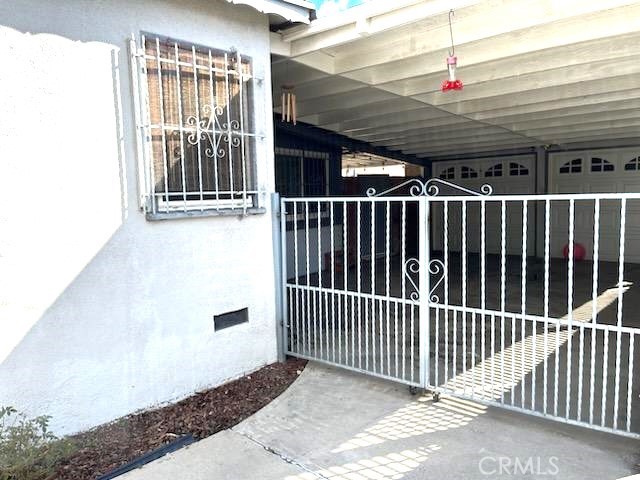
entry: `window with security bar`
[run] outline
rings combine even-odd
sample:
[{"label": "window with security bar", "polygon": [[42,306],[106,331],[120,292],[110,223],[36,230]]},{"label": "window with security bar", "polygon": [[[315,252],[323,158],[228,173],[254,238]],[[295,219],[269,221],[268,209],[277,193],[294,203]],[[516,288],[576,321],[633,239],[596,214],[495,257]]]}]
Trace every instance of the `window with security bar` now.
[{"label": "window with security bar", "polygon": [[259,206],[255,166],[255,141],[258,136],[254,131],[252,88],[252,61],[237,52],[219,50],[148,35],[142,37],[142,47],[136,54],[140,75],[138,87],[141,94],[139,125],[141,133],[146,180],[147,208],[153,213],[171,213],[218,210],[246,212]]}]

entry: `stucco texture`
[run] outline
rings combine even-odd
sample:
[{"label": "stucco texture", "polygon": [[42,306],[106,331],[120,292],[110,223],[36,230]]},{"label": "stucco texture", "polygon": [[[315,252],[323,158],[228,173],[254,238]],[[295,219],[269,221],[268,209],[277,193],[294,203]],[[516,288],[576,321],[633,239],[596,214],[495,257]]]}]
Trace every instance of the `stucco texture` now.
[{"label": "stucco texture", "polygon": [[[144,408],[183,397],[199,389],[215,385],[277,359],[272,241],[268,194],[273,191],[273,169],[268,18],[245,6],[234,6],[218,0],[157,1],[147,0],[25,0],[0,3],[0,92],[0,285],[0,405],[12,405],[30,415],[51,414],[53,430],[59,434],[76,432]],[[266,137],[258,141],[256,157],[259,188],[268,193],[261,199],[268,213],[246,217],[215,217],[149,222],[140,210],[134,120],[129,65],[128,38],[149,32],[216,48],[237,50],[253,59],[254,74],[259,78],[254,91],[256,125]],[[250,322],[214,333],[213,315],[248,306]]]}]

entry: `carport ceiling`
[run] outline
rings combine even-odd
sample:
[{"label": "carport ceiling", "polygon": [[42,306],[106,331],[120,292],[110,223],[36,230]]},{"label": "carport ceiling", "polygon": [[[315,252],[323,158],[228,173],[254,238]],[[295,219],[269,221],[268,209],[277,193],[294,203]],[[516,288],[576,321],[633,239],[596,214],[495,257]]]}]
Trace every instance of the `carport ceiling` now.
[{"label": "carport ceiling", "polygon": [[[370,143],[422,157],[557,144],[640,137],[640,1],[609,0],[400,0],[392,2],[377,0],[336,15],[272,35],[274,106],[280,110],[280,84],[296,85],[298,119]],[[445,61],[450,47],[448,10],[454,8],[453,26],[459,77],[465,82],[463,91],[442,93],[439,86],[446,77]]]}]

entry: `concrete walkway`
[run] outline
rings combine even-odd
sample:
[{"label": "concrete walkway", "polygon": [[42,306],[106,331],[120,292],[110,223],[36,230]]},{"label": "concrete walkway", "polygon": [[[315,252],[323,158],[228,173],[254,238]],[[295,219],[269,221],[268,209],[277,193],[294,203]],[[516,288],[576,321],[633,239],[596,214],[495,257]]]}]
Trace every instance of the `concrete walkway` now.
[{"label": "concrete walkway", "polygon": [[123,480],[215,480],[274,479],[284,480],[447,479],[539,478],[615,480],[640,473],[640,442],[454,399],[444,398],[434,404],[427,395],[412,396],[407,387],[310,363],[297,381],[282,395],[266,407],[234,428],[220,433],[123,476]]}]

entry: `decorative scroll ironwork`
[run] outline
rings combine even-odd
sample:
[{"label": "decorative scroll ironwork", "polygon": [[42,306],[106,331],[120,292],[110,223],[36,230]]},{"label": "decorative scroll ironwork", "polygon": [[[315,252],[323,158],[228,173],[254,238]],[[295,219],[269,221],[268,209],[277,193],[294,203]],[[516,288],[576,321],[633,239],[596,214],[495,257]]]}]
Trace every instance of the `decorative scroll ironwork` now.
[{"label": "decorative scroll ironwork", "polygon": [[240,124],[236,119],[229,122],[220,123],[218,117],[223,115],[225,110],[220,106],[216,106],[212,108],[210,105],[203,105],[202,109],[205,116],[199,119],[195,116],[189,116],[186,121],[187,125],[196,129],[192,131],[185,137],[190,144],[196,146],[199,141],[208,141],[211,146],[204,149],[205,155],[210,158],[218,157],[223,159],[226,155],[226,149],[220,146],[220,142],[224,139],[232,148],[239,148],[241,144],[241,134]]},{"label": "decorative scroll ironwork", "polygon": [[[446,277],[446,273],[444,263],[438,259],[432,259],[428,265],[428,271],[429,275],[436,275],[437,279],[432,285],[428,295],[430,303],[440,303],[440,299],[438,295],[434,293]],[[421,268],[419,260],[415,258],[409,258],[405,263],[404,268],[404,272],[413,289],[409,296],[410,300],[417,302],[420,300],[419,289],[417,285],[414,281],[412,275],[418,274]]]},{"label": "decorative scroll ironwork", "polygon": [[446,278],[446,273],[444,263],[438,259],[434,259],[429,262],[428,267],[428,271],[430,275],[438,275],[437,280],[431,284],[431,288],[429,292],[429,301],[433,303],[440,303],[440,297],[434,293],[439,286]]},{"label": "decorative scroll ironwork", "polygon": [[367,197],[379,197],[391,193],[409,185],[412,185],[409,189],[409,194],[414,197],[423,196],[438,196],[440,193],[440,184],[456,190],[475,196],[487,196],[493,194],[493,189],[491,185],[487,184],[482,185],[479,192],[458,185],[439,178],[433,178],[425,181],[415,178],[413,178],[379,193],[372,187],[366,190]]},{"label": "decorative scroll ironwork", "polygon": [[418,274],[420,270],[420,262],[415,258],[410,258],[405,262],[404,269],[404,273],[412,286],[414,290],[410,294],[409,296],[412,301],[419,302],[419,292],[417,284],[413,281],[412,274]]}]

